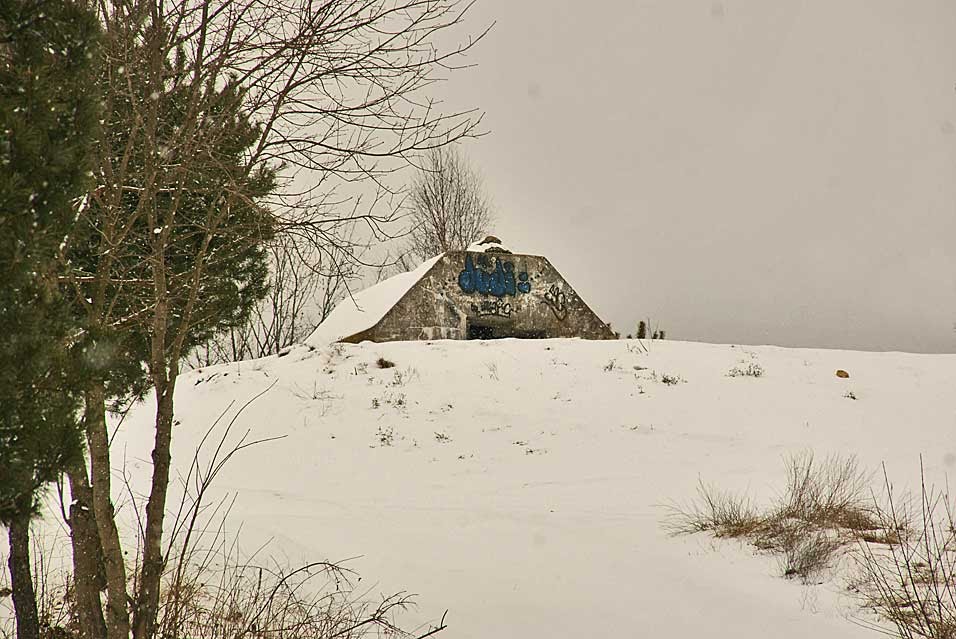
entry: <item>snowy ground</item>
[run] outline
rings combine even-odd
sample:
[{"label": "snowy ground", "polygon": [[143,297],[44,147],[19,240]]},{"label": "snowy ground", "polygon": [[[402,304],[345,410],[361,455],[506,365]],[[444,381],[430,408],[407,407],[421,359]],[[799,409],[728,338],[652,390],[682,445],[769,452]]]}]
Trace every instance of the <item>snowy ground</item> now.
[{"label": "snowy ground", "polygon": [[[805,449],[858,455],[864,467],[875,470],[883,460],[899,486],[916,482],[921,453],[930,479],[939,482],[956,469],[956,357],[657,342],[645,353],[636,342],[506,341],[366,344],[313,350],[299,345],[284,356],[194,371],[179,380],[173,462],[183,470],[200,435],[231,400],[242,402],[275,383],[272,389],[246,409],[236,427],[257,437],[286,436],[241,453],[222,471],[216,493],[239,493],[231,516],[248,550],[272,539],[265,553],[290,561],[350,558],[372,592],[418,592],[419,608],[404,618],[405,624],[434,622],[448,608],[446,638],[712,636],[743,638],[875,637],[849,618],[856,614],[838,574],[816,587],[783,580],[777,560],[734,542],[715,542],[702,535],[674,538],[661,529],[666,504],[691,499],[699,478],[767,500],[783,486],[783,455]],[[129,415],[113,448],[135,478],[149,470],[150,402]],[[731,368],[755,362],[764,369],[763,377],[728,377]],[[377,368],[378,357],[393,361],[394,368]],[[836,368],[848,370],[850,379],[835,377]],[[681,379],[665,385],[664,375]]]}]

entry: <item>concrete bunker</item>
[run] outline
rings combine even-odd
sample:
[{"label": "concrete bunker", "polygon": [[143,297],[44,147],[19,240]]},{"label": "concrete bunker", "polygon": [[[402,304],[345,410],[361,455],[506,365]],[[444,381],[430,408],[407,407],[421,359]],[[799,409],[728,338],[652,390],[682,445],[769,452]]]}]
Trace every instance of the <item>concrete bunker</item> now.
[{"label": "concrete bunker", "polygon": [[345,342],[450,339],[489,339],[510,338],[529,339],[575,337],[587,339],[614,339],[614,333],[591,309],[545,257],[512,253],[492,236],[462,251],[449,251],[429,260],[416,269],[381,282],[342,301],[306,342],[317,345],[340,341]]}]

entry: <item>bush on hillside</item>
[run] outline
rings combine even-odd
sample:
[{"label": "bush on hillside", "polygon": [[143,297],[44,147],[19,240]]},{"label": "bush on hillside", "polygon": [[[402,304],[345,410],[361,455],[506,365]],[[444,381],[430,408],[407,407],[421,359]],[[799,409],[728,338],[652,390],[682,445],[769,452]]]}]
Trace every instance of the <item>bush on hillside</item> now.
[{"label": "bush on hillside", "polygon": [[880,524],[867,499],[868,478],[859,468],[855,457],[832,456],[817,464],[812,453],[804,452],[786,458],[787,486],[778,503],[763,512],[757,509],[747,497],[721,491],[701,483],[698,488],[698,497],[687,507],[674,506],[665,525],[674,534],[709,532],[715,536],[746,539],[757,548],[780,555],[783,560],[782,574],[787,577],[797,577],[806,582],[833,564],[841,550],[863,532],[878,529]]},{"label": "bush on hillside", "polygon": [[747,499],[700,483],[697,498],[687,507],[673,507],[665,524],[673,534],[708,532],[717,537],[741,538],[780,557],[782,576],[809,581],[845,554],[849,554],[857,569],[850,586],[865,609],[874,612],[880,621],[862,622],[887,635],[883,621],[893,625],[896,636],[906,639],[956,639],[956,503],[947,492],[927,487],[922,470],[919,499],[896,497],[884,467],[884,494],[881,500],[869,492],[869,479],[853,457],[832,456],[817,464],[812,453],[805,452],[787,458],[787,487],[777,504],[761,513]]},{"label": "bush on hillside", "polygon": [[736,365],[728,371],[727,376],[732,377],[740,377],[744,376],[751,377],[762,377],[765,371],[758,362],[751,362],[747,363],[741,362],[740,364]]}]

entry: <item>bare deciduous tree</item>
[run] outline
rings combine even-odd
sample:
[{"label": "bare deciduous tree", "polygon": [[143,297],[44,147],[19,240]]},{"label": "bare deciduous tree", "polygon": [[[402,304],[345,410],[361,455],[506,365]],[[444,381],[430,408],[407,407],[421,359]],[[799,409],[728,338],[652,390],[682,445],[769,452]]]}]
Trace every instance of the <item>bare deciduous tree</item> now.
[{"label": "bare deciduous tree", "polygon": [[[337,185],[369,179],[380,195],[391,192],[384,178],[407,157],[473,134],[480,119],[474,112],[442,113],[422,93],[475,39],[449,51],[438,50],[435,39],[461,21],[471,2],[457,0],[104,0],[91,4],[104,27],[103,120],[96,154],[95,187],[81,216],[94,238],[82,246],[63,245],[61,252],[66,278],[84,322],[92,373],[85,394],[85,421],[90,462],[69,472],[73,502],[69,518],[75,546],[85,546],[74,560],[77,598],[91,608],[91,616],[81,624],[84,638],[151,639],[155,636],[162,575],[167,559],[162,546],[170,472],[176,386],[184,356],[211,333],[242,324],[241,302],[265,275],[257,266],[261,245],[277,234],[288,234],[344,261],[356,260],[350,230],[359,222],[374,236],[391,217],[380,215],[374,205],[346,204],[331,195]],[[114,517],[110,480],[112,472],[106,416],[113,367],[127,360],[131,379],[145,371],[156,402],[152,476],[135,566],[128,566]],[[100,610],[98,565],[104,566],[107,600]],[[228,277],[236,265],[249,271]]]},{"label": "bare deciduous tree", "polygon": [[484,190],[481,178],[454,145],[429,150],[424,157],[424,163],[412,185],[409,195],[410,218],[411,222],[409,245],[409,254],[421,261],[448,250],[460,250],[481,239],[488,231],[493,219],[490,201]]},{"label": "bare deciduous tree", "polygon": [[274,354],[293,344],[302,342],[327,317],[337,302],[347,295],[349,284],[360,276],[360,264],[353,258],[361,256],[341,246],[330,246],[322,252],[310,243],[294,236],[285,235],[276,239],[268,248],[270,267],[269,292],[253,309],[247,321],[240,326],[234,327],[201,345],[190,355],[189,362],[195,367],[259,358]]}]

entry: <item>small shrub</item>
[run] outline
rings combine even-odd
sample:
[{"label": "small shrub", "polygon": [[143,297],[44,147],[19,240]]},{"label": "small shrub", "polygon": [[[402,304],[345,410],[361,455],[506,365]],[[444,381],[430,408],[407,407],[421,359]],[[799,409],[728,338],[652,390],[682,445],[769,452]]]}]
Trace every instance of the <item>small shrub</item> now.
[{"label": "small shrub", "polygon": [[373,398],[372,403],[372,408],[378,408],[384,405],[392,406],[400,409],[406,406],[407,401],[404,393],[386,390],[382,398]]},{"label": "small shrub", "polygon": [[857,397],[853,391],[849,391],[843,395],[845,396],[843,397],[853,400],[857,400]]},{"label": "small shrub", "polygon": [[669,516],[665,522],[665,527],[673,534],[683,534],[701,532],[711,532],[717,537],[741,537],[753,534],[762,525],[762,518],[748,498],[721,491],[700,481],[697,490],[697,498],[687,508],[671,507]]},{"label": "small shrub", "polygon": [[394,362],[388,360],[383,357],[379,357],[376,361],[376,366],[381,369],[393,368],[395,366]]},{"label": "small shrub", "polygon": [[867,500],[868,477],[860,471],[855,457],[829,457],[817,464],[812,453],[806,452],[787,458],[787,486],[776,505],[762,512],[758,511],[746,497],[737,496],[700,483],[697,497],[688,508],[674,508],[664,525],[674,534],[708,532],[717,537],[745,538],[758,549],[777,554],[781,557],[783,575],[789,578],[799,578],[808,583],[818,574],[832,565],[842,549],[864,532],[877,531],[882,527]]},{"label": "small shrub", "polygon": [[448,443],[452,440],[447,434],[440,432],[435,432],[435,438],[438,443]]},{"label": "small shrub", "polygon": [[417,370],[410,367],[402,371],[396,370],[393,374],[393,379],[388,384],[389,386],[398,387],[406,385],[411,380],[418,375]]},{"label": "small shrub", "polygon": [[783,506],[777,511],[776,516],[785,519],[796,519],[810,523],[819,528],[839,528],[855,531],[865,531],[879,529],[880,525],[869,502],[869,477],[861,471],[855,457],[830,456],[821,463],[816,463],[812,452],[803,452],[787,458],[788,482]]},{"label": "small shrub", "polygon": [[666,374],[667,373],[660,375],[660,381],[666,385],[675,385],[679,383],[684,383],[685,381],[681,376]]},{"label": "small shrub", "polygon": [[394,441],[394,429],[390,427],[383,428],[379,427],[376,432],[376,437],[380,445],[385,446],[392,446]]},{"label": "small shrub", "polygon": [[727,376],[732,377],[739,377],[744,376],[757,378],[763,376],[765,370],[756,362],[750,362],[745,364],[744,366],[742,361],[741,364],[736,365],[728,371]]},{"label": "small shrub", "polygon": [[845,542],[831,531],[811,528],[802,522],[798,522],[779,538],[783,559],[783,576],[789,578],[799,578],[805,583],[810,583],[814,578],[832,565]]},{"label": "small shrub", "polygon": [[611,359],[602,369],[606,372],[610,372],[614,369],[616,364],[616,360],[615,359]]}]

